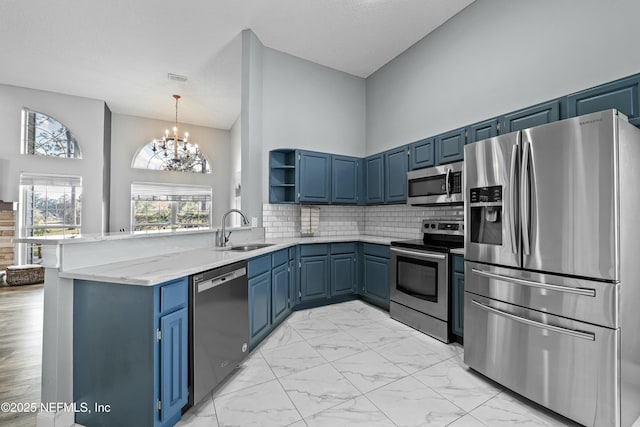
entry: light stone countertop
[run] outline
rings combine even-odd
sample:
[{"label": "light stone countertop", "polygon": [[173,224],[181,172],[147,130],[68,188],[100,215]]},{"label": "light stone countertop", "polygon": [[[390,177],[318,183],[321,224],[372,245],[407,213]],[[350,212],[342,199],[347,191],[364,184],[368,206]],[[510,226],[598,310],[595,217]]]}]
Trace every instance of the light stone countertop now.
[{"label": "light stone countertop", "polygon": [[[18,237],[13,240],[19,243],[29,243],[49,245],[62,245],[92,242],[150,238],[177,235],[183,236],[193,234],[215,234],[220,228],[197,228],[190,230],[170,230],[139,232],[135,233],[131,232],[90,233],[86,233],[75,235],[69,235],[65,236],[59,235],[24,237]],[[251,230],[253,227],[229,227],[225,231]]]},{"label": "light stone countertop", "polygon": [[248,259],[300,244],[347,242],[355,241],[378,244],[389,245],[391,241],[403,239],[365,235],[351,235],[347,236],[266,239],[264,243],[271,243],[271,246],[246,252],[240,252],[217,248],[200,248],[181,252],[171,253],[128,261],[124,261],[72,270],[59,271],[58,276],[65,278],[115,283],[128,285],[153,286],[174,279]]}]

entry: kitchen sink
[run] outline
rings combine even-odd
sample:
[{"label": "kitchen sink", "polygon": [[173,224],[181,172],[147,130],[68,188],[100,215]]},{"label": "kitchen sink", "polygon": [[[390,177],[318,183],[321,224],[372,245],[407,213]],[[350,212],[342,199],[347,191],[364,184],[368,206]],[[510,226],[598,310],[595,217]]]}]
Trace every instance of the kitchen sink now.
[{"label": "kitchen sink", "polygon": [[250,251],[270,246],[274,245],[273,244],[265,243],[252,243],[250,244],[234,246],[233,246],[229,249],[232,251],[239,251],[243,252]]}]

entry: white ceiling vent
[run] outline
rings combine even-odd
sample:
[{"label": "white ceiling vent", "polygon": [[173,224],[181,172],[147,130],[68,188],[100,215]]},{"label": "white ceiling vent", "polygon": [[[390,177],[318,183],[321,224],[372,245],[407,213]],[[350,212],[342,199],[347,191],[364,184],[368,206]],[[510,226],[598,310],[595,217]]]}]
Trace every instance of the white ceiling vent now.
[{"label": "white ceiling vent", "polygon": [[170,80],[182,82],[186,82],[188,80],[186,76],[177,75],[177,74],[168,73],[168,79]]}]

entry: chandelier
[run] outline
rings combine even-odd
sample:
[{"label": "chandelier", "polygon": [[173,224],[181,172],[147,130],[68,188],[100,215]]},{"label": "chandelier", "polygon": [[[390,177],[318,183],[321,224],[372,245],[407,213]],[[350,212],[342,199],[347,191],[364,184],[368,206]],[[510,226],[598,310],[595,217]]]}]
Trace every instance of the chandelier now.
[{"label": "chandelier", "polygon": [[184,137],[179,137],[178,110],[178,100],[182,97],[174,94],[175,104],[175,125],[173,128],[173,135],[168,134],[170,130],[166,129],[163,137],[154,139],[151,144],[151,149],[156,157],[163,160],[161,169],[175,171],[198,172],[208,173],[207,159],[199,149],[197,144],[192,144],[188,142],[188,132],[184,132]]}]

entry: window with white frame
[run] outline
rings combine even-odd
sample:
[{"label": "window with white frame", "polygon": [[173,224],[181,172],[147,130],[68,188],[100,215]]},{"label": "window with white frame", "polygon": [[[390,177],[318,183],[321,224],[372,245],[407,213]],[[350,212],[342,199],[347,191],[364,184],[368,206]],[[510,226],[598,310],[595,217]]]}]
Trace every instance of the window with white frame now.
[{"label": "window with white frame", "polygon": [[200,186],[169,184],[149,183],[141,182],[131,184],[131,207],[132,229],[135,232],[170,230],[183,230],[197,228],[207,228],[211,226],[212,199],[212,188],[207,186]]},{"label": "window with white frame", "polygon": [[[24,237],[41,237],[55,235],[69,236],[81,233],[81,215],[82,179],[78,176],[50,175],[27,173],[22,173],[20,177],[21,199],[19,204],[20,210],[20,235]],[[39,245],[25,244],[21,252],[21,260],[25,263],[37,263],[41,261]]]}]

